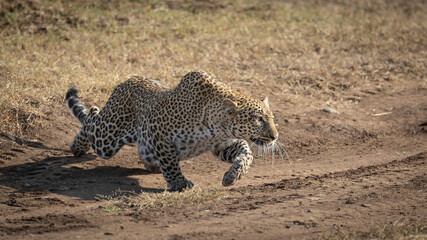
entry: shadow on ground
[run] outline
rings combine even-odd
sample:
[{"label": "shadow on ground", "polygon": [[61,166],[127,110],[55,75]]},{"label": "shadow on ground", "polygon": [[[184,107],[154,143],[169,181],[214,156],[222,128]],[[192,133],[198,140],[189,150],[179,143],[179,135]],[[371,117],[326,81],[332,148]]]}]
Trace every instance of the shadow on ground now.
[{"label": "shadow on ground", "polygon": [[95,155],[90,154],[79,157],[65,156],[47,157],[42,160],[34,162],[4,167],[0,168],[0,172],[2,175],[0,179],[0,185],[15,188],[17,192],[24,192],[47,191],[87,200],[93,199],[99,195],[110,195],[116,190],[140,192],[163,192],[165,189],[149,188],[145,188],[140,186],[137,179],[129,177],[133,175],[146,175],[152,173],[140,168],[128,168],[116,166],[96,166],[91,169],[85,169],[78,167],[69,165],[90,161],[96,159]]}]

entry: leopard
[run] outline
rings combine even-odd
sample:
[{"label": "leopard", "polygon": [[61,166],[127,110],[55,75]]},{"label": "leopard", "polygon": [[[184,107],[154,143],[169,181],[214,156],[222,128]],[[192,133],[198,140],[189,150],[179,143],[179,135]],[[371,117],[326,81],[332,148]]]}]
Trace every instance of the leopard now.
[{"label": "leopard", "polygon": [[93,105],[88,111],[80,100],[77,89],[71,86],[66,93],[65,101],[72,114],[79,120],[82,126],[70,145],[70,149],[73,155],[77,157],[85,155],[91,147],[98,157],[105,159],[110,159],[125,145],[137,145],[139,156],[148,172],[157,173],[162,173],[169,191],[181,191],[194,187],[193,183],[185,178],[180,167],[180,162],[210,151],[220,160],[232,164],[223,177],[222,186],[232,186],[247,173],[254,159],[249,143],[268,148],[275,143],[279,135],[274,122],[274,116],[270,108],[267,97],[260,99],[251,97],[232,89],[212,76],[202,71],[193,71],[184,75],[178,85],[173,88],[167,88],[158,81],[142,76],[133,76],[116,87],[101,110]]}]

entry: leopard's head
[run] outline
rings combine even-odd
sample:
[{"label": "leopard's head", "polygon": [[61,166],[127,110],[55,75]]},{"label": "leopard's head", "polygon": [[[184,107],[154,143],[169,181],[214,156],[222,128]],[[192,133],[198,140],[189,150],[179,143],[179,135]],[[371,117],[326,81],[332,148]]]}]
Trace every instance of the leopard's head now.
[{"label": "leopard's head", "polygon": [[229,116],[231,131],[234,137],[249,140],[260,146],[269,146],[275,143],[278,137],[278,132],[275,127],[273,114],[269,107],[269,106],[267,97],[262,100],[254,99],[245,99],[245,101],[235,101],[228,99],[224,99],[223,104]]}]

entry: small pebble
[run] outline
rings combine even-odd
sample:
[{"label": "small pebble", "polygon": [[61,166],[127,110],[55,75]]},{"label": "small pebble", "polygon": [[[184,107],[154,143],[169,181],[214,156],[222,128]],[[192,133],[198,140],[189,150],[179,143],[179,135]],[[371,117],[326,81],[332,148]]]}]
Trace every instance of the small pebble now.
[{"label": "small pebble", "polygon": [[339,114],[339,112],[337,110],[329,108],[323,108],[322,111],[328,113]]}]

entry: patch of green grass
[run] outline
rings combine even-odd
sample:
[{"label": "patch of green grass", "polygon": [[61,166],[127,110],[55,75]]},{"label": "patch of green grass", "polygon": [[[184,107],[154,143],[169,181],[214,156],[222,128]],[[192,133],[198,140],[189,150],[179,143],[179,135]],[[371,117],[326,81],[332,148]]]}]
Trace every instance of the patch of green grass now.
[{"label": "patch of green grass", "polygon": [[99,206],[99,209],[104,212],[118,212],[122,211],[122,209],[118,207],[114,206],[109,206],[105,207]]}]

